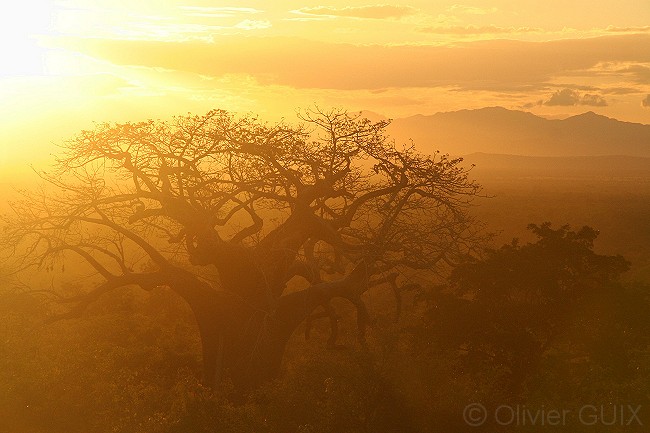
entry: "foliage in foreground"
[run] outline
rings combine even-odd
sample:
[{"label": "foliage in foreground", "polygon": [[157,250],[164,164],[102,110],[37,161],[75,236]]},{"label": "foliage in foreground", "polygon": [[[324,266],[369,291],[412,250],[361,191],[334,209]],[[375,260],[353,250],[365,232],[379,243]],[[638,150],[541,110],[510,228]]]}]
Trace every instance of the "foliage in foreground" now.
[{"label": "foliage in foreground", "polygon": [[[401,325],[392,324],[392,310],[379,308],[365,351],[353,344],[326,353],[318,342],[327,338],[327,327],[315,327],[313,341],[303,343],[300,335],[293,335],[282,376],[252,393],[247,400],[233,403],[228,386],[217,393],[199,384],[200,352],[198,333],[190,311],[171,291],[159,288],[148,294],[129,289],[101,299],[82,319],[60,322],[44,327],[38,323],[48,312],[35,298],[23,293],[3,293],[0,303],[2,327],[0,355],[0,402],[1,432],[21,433],[130,432],[178,433],[221,432],[451,432],[484,431],[466,426],[461,416],[465,405],[478,401],[490,408],[503,404],[522,404],[532,408],[577,408],[585,404],[645,404],[649,402],[650,361],[650,286],[636,283],[622,284],[617,280],[628,264],[621,258],[594,254],[592,245],[597,233],[587,227],[577,231],[545,225],[531,227],[539,241],[524,245],[508,244],[456,269],[447,286],[423,288],[416,303],[406,305]],[[555,430],[568,432],[593,431],[593,427],[574,423]],[[485,424],[486,431],[518,431],[522,427]],[[341,327],[353,327],[354,318],[344,315]],[[626,431],[625,426],[609,426],[607,432]],[[529,425],[526,431],[544,431]]]}]

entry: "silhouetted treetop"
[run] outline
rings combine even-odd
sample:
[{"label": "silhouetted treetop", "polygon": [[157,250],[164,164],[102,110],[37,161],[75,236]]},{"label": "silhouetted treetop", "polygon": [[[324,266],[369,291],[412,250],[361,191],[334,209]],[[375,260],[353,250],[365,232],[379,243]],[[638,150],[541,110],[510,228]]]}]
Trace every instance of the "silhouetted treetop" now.
[{"label": "silhouetted treetop", "polygon": [[[167,285],[185,299],[195,312],[202,337],[207,380],[211,383],[224,372],[240,380],[255,383],[277,370],[284,346],[293,329],[319,307],[332,322],[332,345],[336,334],[335,316],[328,300],[342,296],[356,306],[361,339],[369,317],[361,295],[372,286],[388,283],[399,296],[399,275],[411,268],[436,272],[457,262],[476,246],[478,228],[466,210],[480,189],[457,160],[441,154],[422,155],[412,147],[397,149],[385,134],[386,121],[374,123],[341,110],[300,112],[298,125],[265,123],[250,115],[239,116],[220,110],[163,121],[99,125],[64,142],[55,170],[43,175],[49,189],[26,193],[23,200],[15,203],[3,244],[22,246],[10,253],[22,268],[49,267],[74,255],[87,263],[104,281],[91,291],[69,300],[74,307],[65,317],[81,314],[93,300],[117,287],[132,284],[147,288]],[[210,282],[201,277],[200,266],[216,269],[219,282]],[[300,290],[287,291],[287,283],[297,277],[303,282]]]}]

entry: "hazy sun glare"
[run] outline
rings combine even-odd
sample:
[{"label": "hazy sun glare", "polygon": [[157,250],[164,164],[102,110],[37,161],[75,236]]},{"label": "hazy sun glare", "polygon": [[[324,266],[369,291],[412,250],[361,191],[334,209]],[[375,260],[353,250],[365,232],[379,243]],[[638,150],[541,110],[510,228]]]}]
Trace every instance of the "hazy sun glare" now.
[{"label": "hazy sun glare", "polygon": [[39,44],[38,37],[45,35],[49,32],[52,22],[52,2],[48,0],[7,1],[3,6],[0,15],[0,76],[19,75],[37,75],[44,72],[45,50]]},{"label": "hazy sun glare", "polygon": [[314,104],[372,111],[391,118],[494,106],[527,111],[543,116],[566,117],[588,111],[639,123],[650,123],[650,28],[645,19],[650,13],[648,0],[619,0],[617,8],[592,8],[588,0],[537,2],[533,0],[462,2],[456,0],[393,2],[360,0],[227,2],[223,0],[5,0],[0,8],[0,178],[10,170],[18,172],[53,152],[52,146],[96,121],[136,121],[219,108],[240,112],[252,111],[272,120],[292,116],[296,108]]}]

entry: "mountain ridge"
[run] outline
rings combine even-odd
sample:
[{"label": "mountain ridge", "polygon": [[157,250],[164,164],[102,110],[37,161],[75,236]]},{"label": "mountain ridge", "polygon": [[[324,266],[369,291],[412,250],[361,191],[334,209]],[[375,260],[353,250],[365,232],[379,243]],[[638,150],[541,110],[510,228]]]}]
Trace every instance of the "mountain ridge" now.
[{"label": "mountain ridge", "polygon": [[512,110],[501,107],[486,107],[473,110],[468,109],[394,119],[388,128],[388,132],[399,144],[413,140],[417,148],[426,153],[430,153],[436,150],[458,155],[479,152],[495,154],[506,154],[534,156],[592,156],[625,155],[643,157],[650,157],[650,125],[622,121],[598,114],[590,111],[563,119],[547,119],[529,112]]}]

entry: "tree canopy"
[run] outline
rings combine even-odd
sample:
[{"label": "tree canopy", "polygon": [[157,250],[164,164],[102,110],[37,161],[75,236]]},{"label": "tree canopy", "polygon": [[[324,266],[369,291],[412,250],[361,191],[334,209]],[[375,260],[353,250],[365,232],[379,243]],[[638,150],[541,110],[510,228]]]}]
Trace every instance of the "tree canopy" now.
[{"label": "tree canopy", "polygon": [[[419,334],[434,347],[461,350],[470,369],[482,370],[487,364],[502,372],[511,396],[520,397],[527,381],[539,372],[542,361],[554,351],[578,359],[591,354],[585,347],[591,339],[603,339],[603,329],[615,325],[620,329],[624,320],[608,318],[619,302],[629,302],[632,292],[624,290],[618,282],[620,275],[629,269],[629,263],[621,256],[600,255],[593,251],[598,231],[587,226],[575,231],[568,225],[553,229],[549,222],[539,225],[531,224],[527,227],[536,235],[538,241],[522,245],[516,240],[495,250],[488,250],[483,259],[473,258],[452,270],[448,284],[428,293],[429,308],[426,314],[426,332]],[[598,306],[598,302],[604,303],[605,307]]]},{"label": "tree canopy", "polygon": [[186,301],[194,313],[201,336],[205,382],[213,386],[227,375],[241,390],[253,387],[277,373],[287,340],[299,324],[313,317],[328,317],[331,324],[330,346],[336,344],[337,317],[329,300],[340,296],[355,306],[361,343],[370,318],[362,296],[368,289],[383,284],[390,286],[398,298],[411,270],[437,273],[460,262],[475,246],[479,238],[475,222],[466,210],[481,187],[470,179],[461,161],[441,154],[423,155],[411,147],[398,148],[386,135],[387,121],[373,122],[340,110],[312,110],[299,113],[299,124],[268,124],[250,115],[239,116],[219,110],[162,121],[97,125],[93,130],[83,131],[63,144],[55,166],[40,176],[46,181],[42,189],[25,192],[22,199],[14,202],[2,238],[5,257],[20,271],[44,271],[66,266],[86,266],[97,278],[93,286],[73,294],[56,292],[65,310],[53,315],[52,320],[80,316],[95,300],[122,286],[138,286],[145,290],[167,286]]}]

